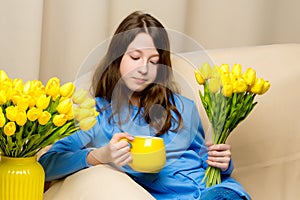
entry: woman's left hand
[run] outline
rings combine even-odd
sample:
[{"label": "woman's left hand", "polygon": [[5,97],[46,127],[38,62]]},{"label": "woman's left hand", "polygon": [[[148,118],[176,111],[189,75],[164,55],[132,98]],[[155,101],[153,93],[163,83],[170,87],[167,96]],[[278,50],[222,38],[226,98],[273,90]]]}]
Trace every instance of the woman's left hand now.
[{"label": "woman's left hand", "polygon": [[221,171],[224,171],[228,169],[231,158],[231,156],[230,145],[226,144],[214,144],[210,142],[207,142],[206,145],[208,149],[208,155],[207,164],[211,166],[216,167],[221,169]]}]

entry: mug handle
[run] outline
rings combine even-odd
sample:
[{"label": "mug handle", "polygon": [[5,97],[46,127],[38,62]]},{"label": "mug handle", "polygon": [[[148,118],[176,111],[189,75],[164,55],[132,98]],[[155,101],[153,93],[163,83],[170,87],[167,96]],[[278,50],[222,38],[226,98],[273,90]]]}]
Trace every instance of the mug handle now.
[{"label": "mug handle", "polygon": [[126,138],[122,138],[121,140],[120,138],[120,141],[124,141],[122,140],[127,141],[129,148],[133,147],[131,146],[133,145],[129,142],[131,141]]}]

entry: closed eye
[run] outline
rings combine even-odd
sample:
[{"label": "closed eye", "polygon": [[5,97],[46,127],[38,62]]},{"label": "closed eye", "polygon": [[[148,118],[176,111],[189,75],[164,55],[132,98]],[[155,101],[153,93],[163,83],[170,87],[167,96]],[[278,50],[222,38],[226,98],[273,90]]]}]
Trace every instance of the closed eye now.
[{"label": "closed eye", "polygon": [[150,61],[151,64],[156,65],[158,64],[158,61]]},{"label": "closed eye", "polygon": [[155,65],[159,63],[159,56],[153,56],[149,61],[151,64]]},{"label": "closed eye", "polygon": [[136,60],[137,60],[141,57],[131,56],[130,55],[131,59]]}]

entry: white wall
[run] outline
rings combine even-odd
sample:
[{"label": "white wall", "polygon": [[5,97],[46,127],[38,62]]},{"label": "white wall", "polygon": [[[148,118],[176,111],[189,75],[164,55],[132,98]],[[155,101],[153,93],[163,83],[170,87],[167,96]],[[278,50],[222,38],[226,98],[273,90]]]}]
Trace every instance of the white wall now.
[{"label": "white wall", "polygon": [[274,9],[274,0],[225,0],[221,1],[217,0],[192,0],[189,6],[189,23],[187,23],[187,33],[198,41],[206,48],[218,48],[253,45],[272,43],[269,39],[270,30],[273,28],[272,17],[272,13]]},{"label": "white wall", "polygon": [[74,80],[77,71],[84,59],[93,48],[104,39],[107,37],[108,21],[108,0],[46,0],[44,8],[43,33],[40,69],[40,76],[41,80],[46,80],[53,76],[57,76],[64,82]]},{"label": "white wall", "polygon": [[10,77],[17,78],[23,78],[24,81],[39,78],[40,55],[41,45],[42,23],[43,5],[43,1],[39,0],[29,0],[25,1],[11,0],[0,0],[0,69],[5,70]]},{"label": "white wall", "polygon": [[89,53],[99,44],[109,38],[122,19],[130,13],[136,10],[141,10],[150,13],[161,21],[167,29],[176,31],[194,40],[207,49],[259,45],[278,43],[300,43],[300,12],[298,12],[300,1],[296,0],[179,0],[129,0],[125,1],[121,0],[29,0],[25,2],[16,0],[0,0],[0,68],[8,71],[9,75],[26,79],[39,78],[44,81],[53,76],[57,76],[64,82],[74,80],[79,68]]}]

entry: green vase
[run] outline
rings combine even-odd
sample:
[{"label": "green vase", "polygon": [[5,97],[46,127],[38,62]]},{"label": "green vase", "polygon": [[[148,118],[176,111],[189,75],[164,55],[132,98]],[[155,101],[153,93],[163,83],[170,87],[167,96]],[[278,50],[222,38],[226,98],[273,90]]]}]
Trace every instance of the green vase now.
[{"label": "green vase", "polygon": [[43,200],[43,195],[45,175],[44,171],[42,167],[38,162],[36,156],[23,158],[18,158],[2,156],[0,158],[0,200]]}]

